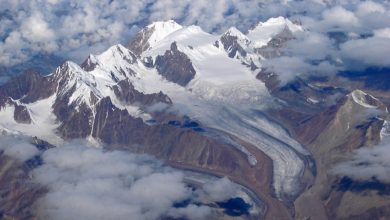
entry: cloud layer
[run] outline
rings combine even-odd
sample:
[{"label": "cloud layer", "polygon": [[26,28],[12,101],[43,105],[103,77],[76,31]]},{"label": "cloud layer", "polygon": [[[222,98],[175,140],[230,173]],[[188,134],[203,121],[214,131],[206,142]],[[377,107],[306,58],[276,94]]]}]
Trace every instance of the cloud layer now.
[{"label": "cloud layer", "polygon": [[224,201],[236,196],[241,192],[238,186],[226,178],[201,180],[202,185],[195,190],[188,185],[183,172],[163,165],[161,161],[146,155],[133,154],[122,151],[105,151],[101,149],[90,147],[83,141],[68,143],[60,147],[54,148],[41,152],[25,138],[6,136],[0,136],[0,150],[8,156],[23,162],[39,155],[44,163],[31,171],[32,180],[46,188],[47,192],[35,202],[36,215],[42,219],[127,219],[148,220],[165,218],[169,217],[181,219],[198,220],[206,219],[214,214],[215,210],[203,203]]},{"label": "cloud layer", "polygon": [[387,184],[390,184],[390,138],[386,136],[379,145],[372,148],[367,147],[356,150],[351,160],[340,164],[333,169],[333,172],[338,175],[347,176],[355,180],[360,181],[371,181],[374,179]]},{"label": "cloud layer", "polygon": [[4,154],[8,156],[16,159],[23,162],[26,161],[39,153],[38,149],[33,145],[29,144],[25,139],[26,138],[19,138],[8,136],[4,136],[0,135],[0,151],[4,152]]}]

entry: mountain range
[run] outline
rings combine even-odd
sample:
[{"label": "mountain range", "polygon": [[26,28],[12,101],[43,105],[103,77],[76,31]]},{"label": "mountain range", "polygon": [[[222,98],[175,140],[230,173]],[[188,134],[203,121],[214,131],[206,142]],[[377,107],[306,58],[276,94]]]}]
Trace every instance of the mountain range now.
[{"label": "mountain range", "polygon": [[[174,168],[208,174],[220,177],[224,176],[250,190],[258,200],[259,206],[264,207],[260,213],[239,217],[243,219],[386,219],[390,217],[389,185],[374,178],[370,180],[356,180],[345,174],[341,175],[332,171],[337,164],[350,160],[350,156],[357,148],[374,147],[380,143],[385,127],[390,101],[390,91],[385,89],[368,87],[360,80],[337,74],[327,78],[298,77],[283,86],[277,74],[262,66],[262,61],[283,55],[285,44],[297,35],[306,31],[298,22],[280,16],[257,24],[245,34],[233,27],[219,35],[207,33],[197,26],[182,26],[171,20],[155,22],[145,27],[125,45],[117,44],[98,55],[90,54],[81,65],[68,60],[47,76],[31,70],[11,79],[0,87],[0,127],[3,134],[28,136],[35,145],[51,148],[73,139],[82,139],[95,146],[110,150],[116,149],[155,156]],[[30,186],[23,189],[12,187],[2,188],[1,213],[8,218],[29,219],[34,209],[22,200],[35,201],[41,192]],[[7,166],[5,155],[0,153],[0,183],[11,186],[16,178],[19,185],[27,179],[29,169],[25,169],[26,174],[14,175],[12,166]],[[11,203],[19,207],[11,209]]]}]

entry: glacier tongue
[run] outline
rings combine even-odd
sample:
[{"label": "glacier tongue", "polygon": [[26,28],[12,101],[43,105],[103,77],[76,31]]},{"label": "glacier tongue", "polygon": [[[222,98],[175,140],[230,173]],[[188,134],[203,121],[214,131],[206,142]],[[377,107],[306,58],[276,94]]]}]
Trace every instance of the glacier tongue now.
[{"label": "glacier tongue", "polygon": [[[218,130],[241,138],[257,147],[273,160],[274,168],[274,185],[276,193],[279,197],[296,194],[305,165],[296,152],[304,155],[308,155],[307,151],[298,143],[289,136],[284,129],[268,120],[264,115],[259,114],[269,103],[272,99],[263,82],[256,79],[256,72],[244,65],[240,59],[230,58],[224,48],[213,45],[221,36],[208,34],[198,27],[191,26],[179,29],[166,36],[148,50],[141,54],[141,58],[154,57],[165,53],[173,42],[176,42],[178,49],[189,57],[196,71],[195,78],[183,88],[177,84],[165,81],[155,70],[140,66],[136,71],[140,73],[139,78],[133,78],[134,87],[145,93],[153,93],[161,91],[168,95],[174,103],[173,110],[200,121],[204,125],[214,130]],[[282,30],[286,25],[294,31],[299,31],[300,27],[285,19],[277,18],[264,23],[262,28],[267,31],[266,35],[270,37]],[[233,27],[227,33],[238,37],[238,41],[243,44],[250,44],[249,41],[256,38],[249,39]],[[248,161],[253,164],[257,161],[251,153],[241,146],[235,146],[248,156]]]},{"label": "glacier tongue", "polygon": [[[203,80],[200,76],[192,82],[185,88],[173,83],[165,81],[155,70],[146,69],[140,70],[142,76],[132,81],[137,88],[145,93],[153,93],[162,91],[170,97],[174,104],[170,111],[177,111],[181,114],[187,115],[199,121],[205,126],[214,130],[222,131],[240,138],[254,145],[266,154],[273,160],[274,168],[274,186],[278,196],[286,195],[295,195],[300,182],[299,179],[304,169],[304,164],[300,157],[296,154],[296,151],[307,156],[308,153],[301,145],[294,140],[290,138],[284,129],[274,124],[257,112],[268,106],[271,98],[263,82],[256,80],[254,75],[246,77],[242,77],[241,81],[222,81],[223,83],[217,84]],[[241,146],[235,146],[248,156],[248,160],[251,164],[255,164],[256,160],[253,155]]]}]

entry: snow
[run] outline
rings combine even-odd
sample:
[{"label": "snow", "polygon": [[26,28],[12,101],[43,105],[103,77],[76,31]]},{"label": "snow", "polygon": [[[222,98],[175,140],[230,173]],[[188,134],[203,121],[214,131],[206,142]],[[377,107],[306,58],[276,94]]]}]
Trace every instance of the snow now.
[{"label": "snow", "polygon": [[186,47],[191,46],[193,48],[211,44],[218,40],[218,36],[207,33],[203,31],[200,27],[196,26],[188,26],[178,30],[168,35],[164,38],[157,44],[152,46],[149,50],[145,51],[142,55],[144,57],[149,57],[147,56],[155,57],[158,55],[163,55],[167,49],[168,51],[172,43],[175,42],[179,45],[182,45]]},{"label": "snow", "polygon": [[240,31],[236,28],[235,27],[231,27],[222,35],[227,35],[237,37],[237,40],[240,45],[244,48],[245,48],[250,41],[250,39]]},{"label": "snow", "polygon": [[72,89],[73,86],[77,87],[69,99],[68,105],[75,102],[79,104],[83,102],[90,106],[91,96],[92,92],[96,97],[102,97],[99,90],[94,86],[95,82],[94,76],[84,71],[81,67],[76,64],[69,61],[65,63],[68,68],[67,72],[61,77],[66,77],[67,81],[66,87],[63,90],[59,91],[59,95],[63,95]]},{"label": "snow", "polygon": [[168,35],[182,28],[182,26],[178,24],[174,21],[172,20],[168,20],[170,21],[158,21],[151,24],[146,27],[149,29],[154,29],[154,30],[151,36],[149,37],[148,42],[150,47],[153,47]]},{"label": "snow", "polygon": [[386,120],[384,122],[381,130],[380,133],[381,140],[383,140],[385,138],[390,136],[390,122]]},{"label": "snow", "polygon": [[310,97],[306,99],[308,100],[307,101],[310,103],[314,104],[318,104],[320,101],[316,99]]},{"label": "snow", "polygon": [[98,61],[100,65],[102,65],[114,67],[122,66],[136,61],[135,56],[132,52],[122,45],[120,44],[116,44],[118,45],[111,46],[110,48],[99,55],[95,56]]},{"label": "snow", "polygon": [[352,97],[354,102],[366,108],[377,108],[377,106],[375,106],[368,104],[366,100],[366,96],[370,96],[373,99],[378,100],[375,97],[371,96],[364,92],[360,90],[354,90],[351,94]]},{"label": "snow", "polygon": [[2,119],[0,122],[0,127],[8,133],[15,134],[21,134],[31,136],[36,136],[40,138],[53,144],[58,144],[64,141],[55,133],[55,129],[60,125],[56,122],[56,118],[52,111],[51,105],[52,106],[55,99],[55,95],[52,96],[44,100],[40,100],[34,103],[26,104],[25,105],[30,115],[32,120],[32,124],[23,124],[17,123],[14,119],[14,113],[15,107],[12,105],[8,105],[4,108],[0,110],[0,118]]},{"label": "snow", "polygon": [[252,80],[256,80],[255,75],[251,72],[249,68],[241,64],[239,60],[229,58],[226,54],[226,52],[221,50],[211,44],[201,46],[191,49],[187,47],[183,47],[179,46],[179,50],[185,53],[191,60],[196,71],[196,76],[198,80],[202,80],[213,83],[215,85],[219,85],[229,83]]},{"label": "snow", "polygon": [[288,19],[283,17],[277,17],[275,18],[271,18],[265,22],[263,22],[265,23],[259,22],[256,27],[250,30],[249,29],[248,37],[252,42],[252,46],[255,48],[259,48],[266,45],[274,36],[282,32],[284,28],[288,28],[292,33],[303,31],[302,27],[293,23]]}]

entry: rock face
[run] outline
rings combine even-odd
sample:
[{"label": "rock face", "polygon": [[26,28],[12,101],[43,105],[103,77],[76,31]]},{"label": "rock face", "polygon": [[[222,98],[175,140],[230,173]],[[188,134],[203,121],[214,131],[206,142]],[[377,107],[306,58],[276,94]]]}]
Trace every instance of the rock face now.
[{"label": "rock face", "polygon": [[144,28],[139,32],[136,35],[133,39],[131,39],[127,46],[127,47],[137,55],[140,56],[143,52],[147,50],[152,46],[154,46],[157,42],[161,40],[168,35],[182,28],[182,26],[181,26],[174,21],[173,20],[169,20],[169,21],[162,22],[162,21],[155,22],[149,25]]},{"label": "rock face", "polygon": [[31,122],[31,118],[27,108],[26,107],[22,105],[17,105],[17,104],[15,105],[14,118],[16,122],[21,123],[30,124]]},{"label": "rock face", "polygon": [[[247,46],[250,42],[250,40],[243,34],[238,30],[234,28],[231,28],[225,33],[220,37],[220,41],[224,48],[228,53],[229,58],[233,58],[239,55],[245,58],[247,54],[246,50],[243,48],[243,44]],[[217,40],[216,44],[218,47],[219,43]]]},{"label": "rock face", "polygon": [[0,106],[3,106],[8,97],[14,100],[19,100],[24,103],[31,103],[41,99],[47,98],[54,93],[56,88],[56,84],[52,80],[50,77],[44,77],[38,73],[29,71],[24,74],[16,77],[12,79],[4,85],[0,87]]},{"label": "rock face", "polygon": [[163,56],[157,56],[155,63],[156,68],[160,74],[168,80],[176,83],[182,86],[186,86],[194,77],[196,73],[191,61],[187,56],[187,55],[182,52],[178,50],[176,42],[171,44],[170,50],[167,50]]},{"label": "rock face", "polygon": [[136,54],[139,55],[144,51],[147,50],[150,46],[148,41],[151,36],[155,30],[155,27],[148,27],[136,34],[136,36],[128,43],[127,47]]},{"label": "rock face", "polygon": [[154,104],[161,103],[172,104],[172,100],[166,95],[161,92],[156,94],[144,94],[136,90],[129,80],[123,80],[118,82],[118,84],[113,87],[114,92],[118,99],[123,102],[128,104],[132,104],[137,103],[141,105],[139,106],[150,106]]}]

